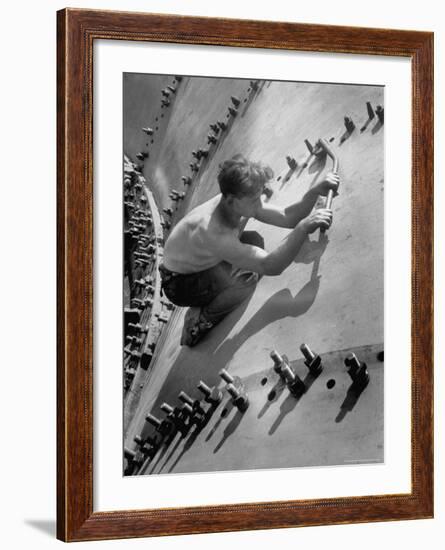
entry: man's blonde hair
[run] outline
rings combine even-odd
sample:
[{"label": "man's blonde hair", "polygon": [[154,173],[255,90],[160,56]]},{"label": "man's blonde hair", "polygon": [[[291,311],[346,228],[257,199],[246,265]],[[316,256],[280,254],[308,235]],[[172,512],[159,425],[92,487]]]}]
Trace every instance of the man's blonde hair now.
[{"label": "man's blonde hair", "polygon": [[221,192],[224,196],[232,195],[238,198],[255,195],[259,189],[263,189],[266,182],[273,178],[273,171],[269,166],[265,166],[257,162],[252,162],[240,154],[235,155],[235,156],[219,165],[218,181]]}]

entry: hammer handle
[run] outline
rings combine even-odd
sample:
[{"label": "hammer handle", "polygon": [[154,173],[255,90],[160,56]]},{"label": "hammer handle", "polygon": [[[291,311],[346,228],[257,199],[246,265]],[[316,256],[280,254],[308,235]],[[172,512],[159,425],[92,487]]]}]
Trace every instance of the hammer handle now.
[{"label": "hammer handle", "polygon": [[[327,209],[331,209],[332,207],[333,195],[333,191],[331,190],[329,190],[326,199],[325,208]],[[325,233],[327,229],[324,227],[320,227],[320,233]]]},{"label": "hammer handle", "polygon": [[[332,205],[332,201],[334,197],[334,193],[333,190],[329,190],[326,201],[326,208],[331,209]],[[333,160],[333,173],[338,173],[339,161],[337,156],[336,156],[333,152],[331,157]]]},{"label": "hammer handle", "polygon": [[332,205],[333,197],[334,195],[332,190],[329,190],[327,195],[326,200],[325,208],[327,209],[331,209]]},{"label": "hammer handle", "polygon": [[[333,166],[332,170],[335,174],[338,172],[339,162],[338,158],[328,144],[324,139],[320,139],[318,143],[326,152],[331,158],[333,162]],[[334,195],[333,191],[329,190],[328,194],[326,199],[325,208],[331,209]],[[320,228],[321,233],[325,233],[326,229]]]}]

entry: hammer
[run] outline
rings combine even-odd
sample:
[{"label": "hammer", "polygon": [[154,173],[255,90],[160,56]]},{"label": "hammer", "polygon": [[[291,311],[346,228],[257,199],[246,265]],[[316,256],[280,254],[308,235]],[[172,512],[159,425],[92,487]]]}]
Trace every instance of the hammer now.
[{"label": "hammer", "polygon": [[[339,162],[338,158],[328,144],[324,139],[320,138],[317,143],[317,145],[324,149],[329,157],[333,160],[333,166],[332,170],[335,174],[338,172]],[[333,190],[329,190],[326,198],[325,209],[331,209],[332,205],[332,201],[334,196]],[[320,231],[324,233],[326,230],[320,227]]]}]

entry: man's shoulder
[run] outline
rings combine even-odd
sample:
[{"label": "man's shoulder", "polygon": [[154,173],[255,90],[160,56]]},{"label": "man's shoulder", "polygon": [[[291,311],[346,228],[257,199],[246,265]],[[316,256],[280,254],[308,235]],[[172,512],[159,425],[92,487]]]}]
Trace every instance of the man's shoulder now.
[{"label": "man's shoulder", "polygon": [[211,216],[215,209],[217,201],[215,201],[215,197],[191,209],[181,220],[181,222],[186,223],[196,223],[207,220]]}]

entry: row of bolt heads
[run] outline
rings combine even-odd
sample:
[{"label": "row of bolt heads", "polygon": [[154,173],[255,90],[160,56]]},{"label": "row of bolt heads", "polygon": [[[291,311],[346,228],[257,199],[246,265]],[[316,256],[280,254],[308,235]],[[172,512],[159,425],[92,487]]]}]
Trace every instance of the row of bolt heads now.
[{"label": "row of bolt heads", "polygon": [[[149,264],[153,260],[156,247],[150,242],[153,236],[143,233],[147,228],[152,226],[152,217],[146,212],[138,208],[132,215],[128,224],[130,228],[129,231],[132,234],[134,238],[138,238],[137,247],[138,250],[134,253],[135,260],[135,265],[138,265],[142,267]],[[125,204],[132,209],[135,209],[135,203],[127,201]]]},{"label": "row of bolt heads", "polygon": [[[366,102],[366,104],[368,115],[368,121],[360,130],[361,132],[365,131],[368,124],[376,115],[380,123],[384,125],[384,110],[381,105],[377,105],[375,112],[370,102]],[[304,162],[301,168],[306,168],[314,155],[318,157],[326,154],[325,149],[321,146],[319,141],[313,146],[307,138],[304,142],[310,153],[309,159]],[[355,130],[356,126],[351,117],[345,115],[344,119],[344,123],[347,133],[350,134]],[[288,165],[291,170],[295,170],[298,166],[296,159],[287,154],[286,159]],[[346,136],[342,136],[341,143],[345,140]],[[331,141],[335,138],[331,138]]]},{"label": "row of bolt heads", "polygon": [[[161,101],[161,109],[170,105],[170,98],[171,94],[176,94],[177,87],[169,85],[160,92],[163,97]],[[150,127],[143,127],[142,130],[147,136],[152,136],[154,133],[154,129]],[[149,156],[148,152],[140,152],[135,156],[140,160],[145,160]],[[182,76],[178,75],[174,77],[176,82],[179,84],[182,80]]]},{"label": "row of bolt heads", "polygon": [[[145,419],[162,438],[171,435],[175,428],[184,436],[192,425],[202,425],[206,418],[209,411],[216,409],[223,399],[223,393],[217,386],[210,387],[201,380],[197,387],[204,395],[204,402],[211,406],[207,411],[199,399],[194,399],[182,390],[177,398],[183,403],[182,407],[174,407],[164,402],[160,408],[168,415],[162,420],[149,413]],[[270,355],[274,363],[274,370],[284,382],[293,396],[300,397],[305,393],[306,389],[304,382],[290,366],[286,357],[273,350]],[[219,374],[222,379],[226,384],[226,391],[230,394],[232,403],[243,414],[249,407],[249,401],[248,396],[241,382],[235,379],[223,368]],[[366,363],[360,361],[354,353],[350,353],[344,361],[353,384],[358,392],[363,391],[369,382],[369,374]],[[301,344],[300,349],[305,359],[305,364],[314,378],[318,377],[323,369],[321,357],[313,352],[306,344]],[[139,446],[143,456],[153,456],[159,446],[160,440],[154,437],[149,437],[143,441],[139,435],[133,439]],[[135,459],[136,453],[127,449],[125,453],[127,458]]]},{"label": "row of bolt heads", "polygon": [[[171,93],[176,93],[176,88],[169,85],[161,91],[161,93],[165,99],[162,100],[161,104],[164,108],[164,106],[169,106],[169,98]],[[212,129],[217,133],[220,129],[224,130],[226,126],[223,122],[218,121],[218,125],[210,125],[211,129]],[[154,131],[151,127],[143,127],[142,130],[146,135],[151,136],[153,135]],[[231,96],[232,103],[234,104],[235,108],[238,108],[241,102],[237,97]],[[255,81],[250,81],[250,88],[253,91],[257,91],[259,84]],[[176,75],[175,78],[179,83],[182,79],[182,77]],[[234,109],[230,106],[229,111],[230,114],[230,109]]]},{"label": "row of bolt heads", "polygon": [[[151,215],[149,215],[147,211],[141,208],[136,206],[135,202],[127,200],[125,200],[124,205],[132,211],[128,224],[129,227],[128,232],[135,238],[149,238],[149,236],[144,234],[147,229],[152,226],[153,221]],[[147,201],[144,195],[139,196],[139,200],[144,207]]]},{"label": "row of bolt heads", "polygon": [[[369,100],[366,104],[369,122],[377,115],[378,120],[382,125],[384,122],[384,108],[378,104],[374,112],[374,110]],[[206,149],[200,149],[191,152],[197,161],[190,163],[190,167],[193,173],[199,171],[199,160],[208,156],[210,150]],[[217,136],[220,130],[224,130],[228,127],[224,122],[218,121],[216,124],[211,124],[210,127],[213,131],[215,135],[207,134],[208,144],[213,144],[217,142]],[[241,102],[239,98],[231,95],[231,100],[234,106],[228,108],[229,116],[235,117],[237,114],[237,110]],[[351,117],[345,116],[344,121],[345,126],[348,133],[352,133],[355,129],[355,124]],[[292,169],[296,168],[295,160],[291,157],[286,157],[289,164]],[[182,178],[184,185],[191,185],[191,178],[183,176]],[[367,124],[361,128],[361,132],[365,131]],[[171,200],[179,200],[176,196]],[[150,130],[150,129],[143,128],[143,131]],[[142,156],[145,153],[138,153]],[[256,89],[253,87],[251,82],[252,89]]]},{"label": "row of bolt heads", "polygon": [[[218,120],[215,124],[210,124],[210,128],[215,134],[207,134],[208,145],[217,143],[217,137],[220,131],[224,131],[228,128],[226,123]],[[199,149],[196,151],[192,151],[192,154],[195,158],[197,162],[190,163],[191,172],[197,172],[199,168],[198,162],[203,158],[207,157],[209,153],[209,149]],[[161,107],[168,107],[170,104],[169,98],[171,93],[176,93],[176,87],[168,86],[160,92],[164,98],[161,103]],[[233,105],[228,107],[228,116],[236,117],[238,113],[237,109],[241,105],[241,100],[235,96],[231,96],[231,100]],[[254,92],[258,90],[259,85],[259,81],[250,81],[250,86],[248,90]],[[148,152],[141,151],[135,156],[142,161],[149,157]],[[147,127],[143,127],[142,130],[147,136],[152,136],[154,132],[153,128]],[[182,179],[185,185],[191,185],[191,178],[183,176]],[[179,76],[175,76],[175,78],[179,83],[183,78]],[[171,200],[179,200],[183,197],[174,196]]]},{"label": "row of bolt heads", "polygon": [[[144,287],[148,294],[148,295],[143,298],[131,298],[131,310],[138,314],[140,318],[147,307],[153,307],[153,303],[154,287],[146,282]],[[159,322],[166,323],[169,321],[169,313],[162,312],[160,313],[156,313],[154,317],[157,317]],[[174,304],[170,302],[165,300],[161,300],[161,304],[166,308],[167,312],[172,312],[175,308]],[[128,325],[131,329],[137,326],[140,327],[140,325],[136,325],[130,322]],[[142,284],[140,283],[146,279],[136,280],[135,283]],[[127,340],[131,341],[128,336]],[[131,354],[133,352],[127,351]],[[143,332],[140,329],[139,332]],[[126,350],[124,347],[124,351]]]},{"label": "row of bolt heads", "polygon": [[[207,145],[216,144],[218,139],[218,135],[220,131],[225,131],[228,127],[226,122],[218,120],[217,122],[209,125],[210,128],[213,132],[213,134],[209,133],[207,136]],[[209,155],[210,149],[200,149],[192,151],[192,155],[196,160],[190,164],[191,172],[199,172],[199,161],[203,158],[205,158]],[[236,117],[238,113],[238,108],[242,102],[237,96],[231,96],[231,101],[233,105],[228,107],[228,117]],[[182,176],[183,184],[187,186],[192,184],[192,178],[189,176]],[[259,85],[257,81],[251,81],[249,90],[256,91]],[[141,130],[147,133],[147,130],[153,132],[151,128],[144,128]],[[172,200],[181,200],[177,196],[172,198]]]},{"label": "row of bolt heads", "polygon": [[[209,133],[207,136],[207,142],[209,145],[217,143],[219,132],[227,130],[227,124],[222,121],[218,121],[214,124],[210,124],[210,128],[213,132],[213,134]],[[191,172],[199,172],[199,161],[203,158],[208,157],[210,150],[201,148],[196,151],[192,151],[192,155],[196,160],[190,163]],[[241,100],[235,96],[231,96],[231,100],[234,105],[228,108],[228,116],[235,117],[238,113],[237,109],[241,103]],[[180,193],[174,189],[170,192],[169,196],[172,201],[177,202],[185,198],[185,192]],[[191,185],[193,179],[189,176],[182,176],[182,181],[185,186]],[[172,217],[173,213],[172,208],[163,208],[164,213]],[[154,132],[151,128],[143,128],[141,130],[150,135]],[[163,225],[165,229],[169,229],[171,224],[167,221],[164,221]],[[135,156],[142,155],[144,159],[148,157],[148,153],[142,153],[142,152]],[[252,89],[255,90],[257,86],[255,82],[251,82]]]},{"label": "row of bolt heads", "polygon": [[[201,427],[208,417],[217,407],[223,399],[223,391],[215,386],[211,387],[201,380],[197,387],[204,396],[203,401],[191,397],[182,390],[177,398],[182,402],[182,406],[173,407],[167,403],[163,403],[160,408],[167,416],[162,420],[151,414],[147,415],[145,420],[155,428],[155,435],[144,439],[140,436],[136,436],[134,440],[142,454],[137,462],[142,463],[142,458],[153,457],[164,437],[168,437],[179,431],[183,437],[194,426]],[[245,412],[249,405],[248,397],[241,382],[230,375],[226,370],[222,369],[219,374],[226,385],[226,390],[231,397],[232,404],[241,412]],[[135,451],[125,449],[125,455],[129,460],[136,461],[138,457]]]},{"label": "row of bolt heads", "polygon": [[[274,363],[274,369],[287,386],[290,392],[298,398],[306,392],[305,383],[291,367],[286,357],[281,355],[274,349],[270,355]],[[348,373],[352,381],[356,391],[363,391],[369,381],[369,375],[366,363],[360,361],[354,353],[350,353],[344,361]],[[317,378],[323,369],[321,357],[317,354],[313,353],[306,344],[301,344],[300,349],[305,359],[304,363],[307,367],[312,377]]]},{"label": "row of bolt heads", "polygon": [[[161,91],[163,98],[161,102],[161,109],[170,105],[170,94],[175,94],[177,89],[176,87],[169,85]],[[136,154],[136,158],[142,162],[148,158],[149,158],[149,151],[141,151]],[[147,136],[152,136],[154,132],[153,128],[147,127],[143,127],[142,130]],[[175,79],[179,84],[182,80],[182,76],[175,76]]]},{"label": "row of bolt heads", "polygon": [[[366,104],[368,116],[368,121],[373,120],[376,114],[380,123],[384,125],[384,110],[381,105],[377,105],[375,112],[369,100]],[[352,133],[356,127],[351,117],[345,116],[344,119],[344,124],[346,129],[348,133]],[[361,133],[366,129],[367,125],[366,123],[361,129]]]}]

